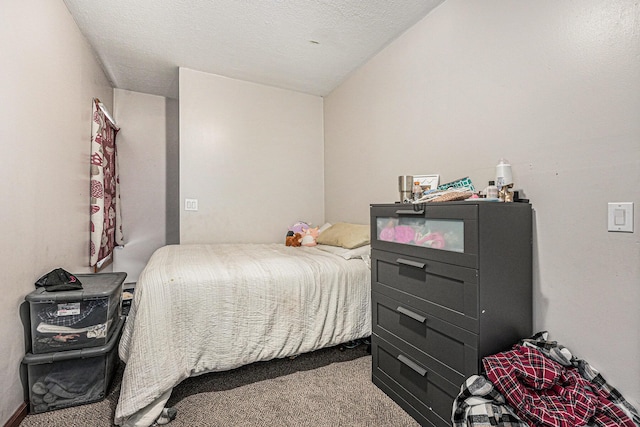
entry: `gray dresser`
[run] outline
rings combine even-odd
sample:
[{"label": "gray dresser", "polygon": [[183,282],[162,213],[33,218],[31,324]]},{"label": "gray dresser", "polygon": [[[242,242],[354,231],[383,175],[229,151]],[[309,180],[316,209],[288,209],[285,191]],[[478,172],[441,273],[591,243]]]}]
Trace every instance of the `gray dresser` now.
[{"label": "gray dresser", "polygon": [[515,342],[532,334],[532,208],[526,203],[468,202],[462,201],[418,205],[404,204],[371,205],[372,285],[372,381],[423,426],[450,426],[452,404],[466,377],[480,372],[482,357],[509,349]]}]

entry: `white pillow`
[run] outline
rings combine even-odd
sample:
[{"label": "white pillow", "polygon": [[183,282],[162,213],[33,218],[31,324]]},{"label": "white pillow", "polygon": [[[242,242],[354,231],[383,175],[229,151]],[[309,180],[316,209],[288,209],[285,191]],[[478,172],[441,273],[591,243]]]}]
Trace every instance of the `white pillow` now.
[{"label": "white pillow", "polygon": [[325,230],[332,226],[332,224],[328,223],[326,223],[320,227],[319,228],[318,232],[321,233]]},{"label": "white pillow", "polygon": [[361,246],[357,248],[353,249],[348,249],[337,246],[325,245],[320,244],[315,246],[317,249],[337,255],[342,257],[347,260],[358,258],[362,258],[364,256],[370,256],[370,245]]}]

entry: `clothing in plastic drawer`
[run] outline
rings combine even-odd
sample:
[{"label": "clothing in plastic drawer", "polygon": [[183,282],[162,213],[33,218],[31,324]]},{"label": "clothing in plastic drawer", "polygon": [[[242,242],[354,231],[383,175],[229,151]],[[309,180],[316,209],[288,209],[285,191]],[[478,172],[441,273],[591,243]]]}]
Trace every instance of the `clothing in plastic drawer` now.
[{"label": "clothing in plastic drawer", "polygon": [[27,365],[30,408],[30,413],[39,413],[98,401],[103,399],[106,395],[117,366],[118,356],[118,343],[124,322],[123,318],[117,325],[109,341],[105,346],[43,354],[37,354],[27,353],[22,362]]},{"label": "clothing in plastic drawer", "polygon": [[116,327],[121,313],[121,305],[122,285],[127,273],[102,273],[98,274],[76,274],[84,289],[70,291],[48,292],[43,288],[39,288],[27,295],[25,299],[29,302],[30,308],[31,337],[32,353],[36,354],[71,350],[89,347],[105,346]]}]

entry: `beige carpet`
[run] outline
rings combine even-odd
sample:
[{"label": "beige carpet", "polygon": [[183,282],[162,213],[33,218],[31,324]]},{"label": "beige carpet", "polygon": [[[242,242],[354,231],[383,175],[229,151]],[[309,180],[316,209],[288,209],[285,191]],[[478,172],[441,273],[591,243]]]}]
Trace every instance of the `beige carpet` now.
[{"label": "beige carpet", "polygon": [[[372,426],[417,427],[417,423],[371,382],[371,357],[366,351],[365,344],[355,348],[342,351],[337,348],[325,349],[302,355],[294,359],[283,359],[257,363],[226,372],[209,374],[187,379],[175,388],[168,404],[178,409],[177,418],[167,427],[234,426],[296,426],[328,427],[333,426]],[[100,402],[40,414],[28,415],[20,427],[91,427],[112,426],[122,372],[122,368],[117,372],[112,386],[106,399]]]}]

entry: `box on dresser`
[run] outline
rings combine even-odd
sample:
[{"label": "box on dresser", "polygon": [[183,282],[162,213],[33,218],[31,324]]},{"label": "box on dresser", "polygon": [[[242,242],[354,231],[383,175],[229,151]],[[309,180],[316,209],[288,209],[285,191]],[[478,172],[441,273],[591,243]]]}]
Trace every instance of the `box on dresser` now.
[{"label": "box on dresser", "polygon": [[372,330],[373,382],[424,426],[450,426],[452,404],[465,378],[480,371],[482,357],[507,349],[518,340],[532,333],[532,207],[526,203],[468,202],[464,201],[414,205],[400,204],[371,205],[372,285]]}]

